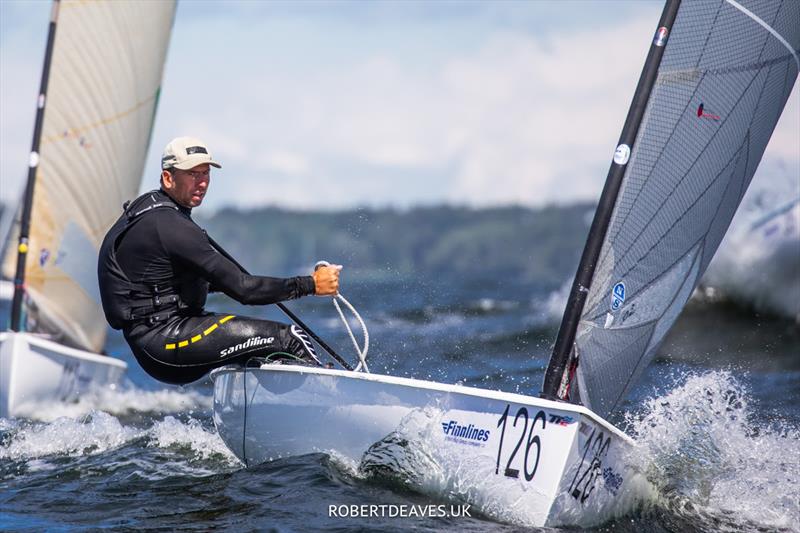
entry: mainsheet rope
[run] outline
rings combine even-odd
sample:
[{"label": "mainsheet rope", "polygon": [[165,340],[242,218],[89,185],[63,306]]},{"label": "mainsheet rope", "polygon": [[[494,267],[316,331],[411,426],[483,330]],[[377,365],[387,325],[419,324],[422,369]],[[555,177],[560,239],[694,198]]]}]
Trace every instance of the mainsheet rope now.
[{"label": "mainsheet rope", "polygon": [[[332,301],[338,313],[341,320],[344,325],[353,344],[359,359],[359,364],[352,370],[357,371],[362,370],[368,373],[370,372],[366,363],[366,358],[369,347],[369,334],[365,322],[352,304],[341,294],[338,293],[332,297]],[[359,323],[361,327],[364,340],[363,347],[360,347],[353,333],[348,321],[341,308],[339,301],[345,304]],[[329,262],[325,261],[318,261],[315,265],[315,270],[323,266],[331,266]]]}]

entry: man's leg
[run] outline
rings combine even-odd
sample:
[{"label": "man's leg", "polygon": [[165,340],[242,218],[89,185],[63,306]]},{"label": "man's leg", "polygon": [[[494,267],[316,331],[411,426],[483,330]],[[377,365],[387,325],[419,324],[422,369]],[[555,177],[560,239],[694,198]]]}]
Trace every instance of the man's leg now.
[{"label": "man's leg", "polygon": [[142,366],[152,377],[172,383],[186,383],[197,379],[214,368],[233,363],[244,364],[253,357],[262,357],[271,361],[283,360],[301,364],[320,365],[313,346],[306,333],[296,326],[271,321],[231,315],[209,314],[196,317],[176,317],[161,325],[143,332],[133,331],[125,336]]}]

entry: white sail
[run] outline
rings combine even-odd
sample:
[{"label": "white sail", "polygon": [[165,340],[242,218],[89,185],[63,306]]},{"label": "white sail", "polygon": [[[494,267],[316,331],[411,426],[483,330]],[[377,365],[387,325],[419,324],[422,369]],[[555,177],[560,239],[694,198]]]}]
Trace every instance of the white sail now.
[{"label": "white sail", "polygon": [[800,1],[710,0],[681,3],[634,146],[619,146],[615,160],[622,165],[630,157],[575,338],[579,400],[604,418],[617,408],[650,361],[700,279],[726,231],[759,162],[798,75],[800,40]]},{"label": "white sail", "polygon": [[[95,1],[61,0],[51,66],[34,194],[30,236],[25,278],[27,295],[33,301],[28,328],[58,333],[64,341],[88,350],[99,351],[105,342],[106,326],[101,307],[96,277],[97,251],[105,233],[120,214],[122,203],[138,193],[155,113],[167,48],[175,11],[175,1]],[[4,277],[14,279],[18,231],[12,231],[2,267]]]}]

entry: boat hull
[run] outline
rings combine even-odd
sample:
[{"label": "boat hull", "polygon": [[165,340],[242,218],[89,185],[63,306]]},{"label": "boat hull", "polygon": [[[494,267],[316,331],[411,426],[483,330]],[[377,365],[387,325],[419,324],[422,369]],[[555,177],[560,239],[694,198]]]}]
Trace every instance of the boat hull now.
[{"label": "boat hull", "polygon": [[35,406],[45,403],[76,401],[80,395],[96,388],[116,385],[121,381],[127,367],[126,363],[118,359],[68,347],[38,337],[29,333],[3,332],[0,336],[0,418],[35,415]]},{"label": "boat hull", "polygon": [[418,490],[471,505],[485,515],[505,521],[534,526],[569,524],[590,525],[604,521],[626,508],[630,484],[623,466],[625,456],[634,445],[627,436],[583,407],[520,395],[397,377],[295,366],[265,365],[260,368],[227,367],[214,371],[214,421],[221,437],[234,454],[248,466],[282,457],[324,452],[351,463],[362,473],[394,476]]}]

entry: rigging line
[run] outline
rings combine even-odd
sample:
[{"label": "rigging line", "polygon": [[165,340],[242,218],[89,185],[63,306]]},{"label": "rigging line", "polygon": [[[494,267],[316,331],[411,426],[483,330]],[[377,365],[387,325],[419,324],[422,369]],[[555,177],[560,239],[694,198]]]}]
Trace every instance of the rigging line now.
[{"label": "rigging line", "polygon": [[798,68],[800,72],[800,57],[798,57],[797,51],[793,49],[790,43],[773,28],[752,12],[740,4],[735,0],[724,0],[729,4],[740,11],[759,24],[776,38],[783,45],[792,53]]}]

